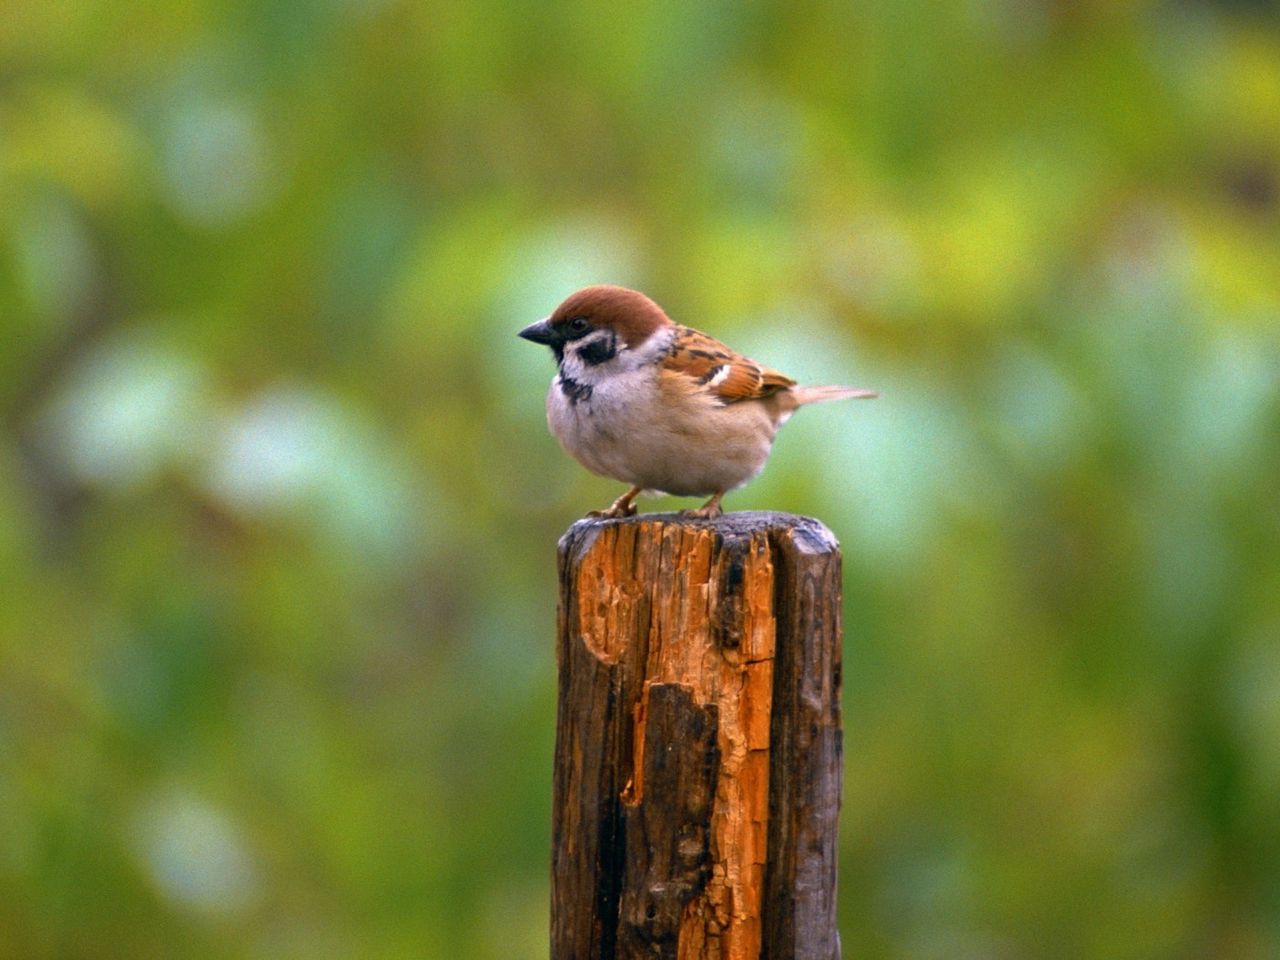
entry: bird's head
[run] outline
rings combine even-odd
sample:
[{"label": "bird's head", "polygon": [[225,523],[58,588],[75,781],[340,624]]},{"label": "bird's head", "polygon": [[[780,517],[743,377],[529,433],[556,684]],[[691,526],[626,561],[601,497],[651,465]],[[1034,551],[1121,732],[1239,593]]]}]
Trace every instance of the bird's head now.
[{"label": "bird's head", "polygon": [[610,362],[623,350],[637,350],[658,330],[672,324],[663,309],[642,293],[618,286],[598,285],[584,288],[571,295],[556,308],[550,316],[524,328],[518,335],[530,341],[550,346],[562,367],[567,355],[578,366],[589,368]]}]

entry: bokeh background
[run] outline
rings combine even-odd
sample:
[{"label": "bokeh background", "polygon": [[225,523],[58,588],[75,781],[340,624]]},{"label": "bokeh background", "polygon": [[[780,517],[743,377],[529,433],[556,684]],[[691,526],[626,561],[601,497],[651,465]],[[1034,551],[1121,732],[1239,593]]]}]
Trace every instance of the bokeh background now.
[{"label": "bokeh background", "polygon": [[6,0],[0,20],[0,958],[533,958],[546,957],[556,538],[572,520],[621,492],[570,463],[546,432],[541,409],[551,358],[513,334],[588,281],[637,285],[687,321],[800,378],[880,388],[882,400],[807,410],[784,430],[767,473],[728,504],[818,515],[841,538],[846,558],[846,786],[841,835],[840,922],[848,958],[1276,958],[1280,943],[1280,15],[1273,3],[1124,0],[896,0],[892,3],[417,3],[406,0]]}]

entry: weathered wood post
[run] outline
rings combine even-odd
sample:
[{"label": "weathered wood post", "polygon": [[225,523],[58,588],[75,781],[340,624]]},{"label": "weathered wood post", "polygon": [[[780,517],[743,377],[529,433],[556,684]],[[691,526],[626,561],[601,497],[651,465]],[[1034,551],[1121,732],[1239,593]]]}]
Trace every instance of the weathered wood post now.
[{"label": "weathered wood post", "polygon": [[659,957],[675,960],[840,960],[835,917],[836,835],[841,786],[840,669],[840,548],[819,521],[776,513],[733,513],[712,521],[657,515],[577,522],[560,541],[559,688],[554,783],[551,940],[553,960]]}]

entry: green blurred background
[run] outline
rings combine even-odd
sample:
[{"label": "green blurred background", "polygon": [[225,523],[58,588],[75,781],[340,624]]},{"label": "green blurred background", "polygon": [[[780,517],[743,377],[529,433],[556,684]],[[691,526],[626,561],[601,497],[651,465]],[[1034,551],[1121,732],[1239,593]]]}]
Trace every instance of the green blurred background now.
[{"label": "green blurred background", "polygon": [[546,957],[556,538],[571,521],[622,490],[569,462],[546,432],[541,409],[551,358],[513,335],[581,284],[606,281],[642,287],[675,315],[800,378],[880,388],[882,400],[807,410],[783,431],[767,472],[728,504],[817,515],[842,539],[846,564],[846,788],[841,828],[840,921],[848,958],[1276,958],[1280,947],[1280,14],[1272,3],[1021,0],[902,0],[892,3],[415,3],[404,0],[5,0],[0,38],[0,957],[531,958]]}]

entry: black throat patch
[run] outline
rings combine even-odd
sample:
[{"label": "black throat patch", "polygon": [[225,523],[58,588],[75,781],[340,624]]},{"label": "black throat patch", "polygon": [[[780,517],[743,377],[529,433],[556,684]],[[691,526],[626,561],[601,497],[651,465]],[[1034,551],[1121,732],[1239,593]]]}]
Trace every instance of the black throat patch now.
[{"label": "black throat patch", "polygon": [[577,354],[586,366],[595,366],[613,359],[617,354],[617,336],[611,330],[608,335],[592,342],[577,350]]},{"label": "black throat patch", "polygon": [[580,402],[590,399],[593,392],[593,385],[582,383],[562,374],[558,379],[559,387],[569,401],[571,405],[576,405]]}]

